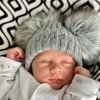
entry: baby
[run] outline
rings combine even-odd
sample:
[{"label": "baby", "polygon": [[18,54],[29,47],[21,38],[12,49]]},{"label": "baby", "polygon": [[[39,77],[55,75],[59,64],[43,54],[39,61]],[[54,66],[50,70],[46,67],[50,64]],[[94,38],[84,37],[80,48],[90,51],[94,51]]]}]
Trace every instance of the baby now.
[{"label": "baby", "polygon": [[[76,68],[76,63],[73,57],[70,55],[64,52],[56,50],[47,50],[39,54],[33,59],[32,64],[32,70],[33,76],[38,82],[43,83],[48,83],[51,87],[55,89],[59,89],[63,87],[65,85],[67,85],[71,83],[73,78],[75,74],[79,74],[89,77],[91,76],[89,71],[86,69],[82,67],[78,66]],[[17,47],[14,48],[10,50],[9,51],[7,55],[7,57],[17,61],[22,61],[24,58],[25,57],[23,52],[21,48]]]},{"label": "baby", "polygon": [[[99,82],[94,80],[90,78],[91,76],[89,71],[81,66],[83,66],[83,59],[85,64],[89,62],[89,64],[95,60],[98,55],[97,55],[100,50],[98,52],[98,44],[100,40],[98,37],[100,37],[98,33],[99,29],[95,32],[93,28],[91,30],[91,25],[88,25],[90,21],[86,21],[86,15],[84,19],[84,13],[79,12],[74,15],[72,13],[72,17],[68,16],[68,18],[63,21],[59,20],[61,16],[58,14],[52,14],[52,13],[44,18],[44,19],[37,16],[35,16],[19,27],[19,28],[15,34],[17,34],[19,38],[21,34],[23,36],[19,42],[19,44],[27,42],[26,43],[25,52],[25,56],[22,49],[18,47],[16,47],[12,49],[8,52],[7,57],[0,57],[0,91],[2,91],[0,94],[0,100],[4,100],[8,99],[15,100],[84,100],[96,100],[99,90]],[[85,25],[89,31],[92,30],[91,35],[93,35],[97,42],[95,42],[91,41],[91,37],[92,36],[86,35],[90,33],[85,33],[83,29],[84,29]],[[25,66],[21,66],[21,61],[24,60],[25,58]],[[94,47],[93,49],[87,49],[90,45]],[[71,26],[70,23],[72,22],[75,23]],[[92,19],[87,16],[87,19]],[[73,29],[71,30],[70,31],[70,26]],[[31,37],[27,40],[28,39],[26,38],[30,36]],[[80,18],[80,16],[77,15],[82,14]],[[30,74],[30,71],[32,71],[32,74]],[[23,42],[21,40],[25,39]],[[74,17],[78,16],[78,18]],[[79,30],[81,30],[80,34]],[[27,36],[25,35],[27,32]],[[14,40],[18,42],[16,39]],[[84,40],[84,45],[83,43]]]}]

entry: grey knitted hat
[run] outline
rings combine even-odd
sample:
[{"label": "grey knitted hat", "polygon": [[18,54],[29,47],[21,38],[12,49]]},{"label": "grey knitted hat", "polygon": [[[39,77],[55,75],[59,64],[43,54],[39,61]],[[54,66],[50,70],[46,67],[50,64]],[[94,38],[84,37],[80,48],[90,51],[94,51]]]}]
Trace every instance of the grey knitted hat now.
[{"label": "grey knitted hat", "polygon": [[25,69],[29,70],[31,65],[30,65],[35,56],[42,52],[46,50],[59,50],[67,53],[71,55],[75,60],[77,65],[83,66],[82,65],[84,61],[85,66],[86,65],[90,65],[95,63],[96,62],[97,62],[100,52],[100,16],[96,13],[88,11],[77,11],[67,16],[63,16],[63,19],[61,15],[56,12],[51,12],[47,15],[42,13],[38,15],[34,16],[25,22],[19,27],[15,34],[15,44],[19,46],[25,50],[26,49]]},{"label": "grey knitted hat", "polygon": [[30,65],[30,64],[36,55],[37,55],[42,52],[46,50],[59,50],[63,52],[65,52],[71,55],[75,60],[77,64],[77,65],[81,65],[82,67],[82,56],[79,42],[78,42],[76,37],[62,26],[61,23],[56,22],[54,23],[51,22],[47,24],[42,27],[29,41],[27,45],[26,54],[26,69],[29,69]]},{"label": "grey knitted hat", "polygon": [[39,29],[36,34],[33,35],[33,36],[28,42],[26,49],[26,66],[25,66],[27,70],[30,68],[30,65],[35,56],[42,52],[46,50],[59,50],[63,52],[65,52],[70,55],[73,56],[74,60],[75,59],[77,65],[83,66],[82,65],[82,57],[80,45],[78,41],[76,36],[75,36],[62,25],[62,23],[57,20],[51,19],[53,20],[51,20],[47,23],[43,24],[45,25]]}]

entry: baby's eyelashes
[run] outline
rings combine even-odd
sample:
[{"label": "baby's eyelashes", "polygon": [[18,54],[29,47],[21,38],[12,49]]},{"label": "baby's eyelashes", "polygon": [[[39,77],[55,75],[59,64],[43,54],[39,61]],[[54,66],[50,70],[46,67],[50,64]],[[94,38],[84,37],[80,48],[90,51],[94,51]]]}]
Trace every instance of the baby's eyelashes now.
[{"label": "baby's eyelashes", "polygon": [[44,60],[40,61],[40,63],[51,63],[51,61],[47,60]]},{"label": "baby's eyelashes", "polygon": [[72,66],[72,64],[67,62],[62,62],[62,64],[64,67],[68,67]]},{"label": "baby's eyelashes", "polygon": [[47,66],[51,64],[52,62],[48,60],[44,60],[40,61],[40,64],[44,66]]},{"label": "baby's eyelashes", "polygon": [[[50,60],[42,60],[41,59],[40,64],[47,66],[48,65],[54,65],[57,63],[55,62],[54,62]],[[61,61],[63,62],[57,62],[58,67],[59,66],[61,65],[65,67],[69,67],[72,66],[72,63],[65,61]]]}]

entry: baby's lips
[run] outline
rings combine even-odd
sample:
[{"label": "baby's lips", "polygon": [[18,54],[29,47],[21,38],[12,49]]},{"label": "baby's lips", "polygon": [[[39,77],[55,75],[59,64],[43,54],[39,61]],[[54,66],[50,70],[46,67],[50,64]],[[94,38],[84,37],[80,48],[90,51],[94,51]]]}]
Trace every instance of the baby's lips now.
[{"label": "baby's lips", "polygon": [[61,79],[50,79],[48,80],[54,83],[58,83],[64,81]]}]

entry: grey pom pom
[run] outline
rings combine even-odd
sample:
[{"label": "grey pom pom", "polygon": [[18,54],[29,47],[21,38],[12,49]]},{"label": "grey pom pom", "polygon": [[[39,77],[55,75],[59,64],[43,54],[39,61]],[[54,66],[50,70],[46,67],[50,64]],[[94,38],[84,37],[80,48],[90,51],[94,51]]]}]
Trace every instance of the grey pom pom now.
[{"label": "grey pom pom", "polygon": [[97,16],[99,15],[95,12],[85,11],[77,11],[73,13],[66,17],[63,22],[65,27],[72,32],[73,36],[74,34],[75,36],[78,40],[80,44],[82,52],[82,56],[85,64],[89,65],[95,63],[97,60],[99,56],[100,52],[100,16]]},{"label": "grey pom pom", "polygon": [[14,40],[14,45],[21,47],[25,53],[26,45],[28,41],[38,30],[38,29],[42,27],[43,23],[42,19],[43,21],[43,17],[44,19],[46,17],[46,13],[42,11],[41,12],[32,17],[25,21],[19,26],[18,27],[15,33]]}]

